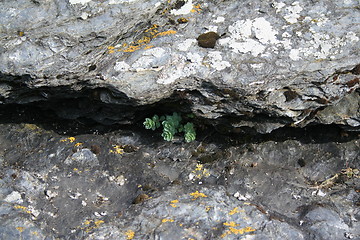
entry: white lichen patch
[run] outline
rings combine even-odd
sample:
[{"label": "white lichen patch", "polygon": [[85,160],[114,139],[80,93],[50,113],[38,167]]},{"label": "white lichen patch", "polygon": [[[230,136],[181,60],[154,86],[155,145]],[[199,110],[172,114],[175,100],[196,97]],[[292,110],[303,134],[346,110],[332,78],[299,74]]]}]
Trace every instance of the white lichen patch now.
[{"label": "white lichen patch", "polygon": [[196,40],[194,39],[186,39],[186,40],[182,42],[177,45],[178,50],[183,51],[188,51],[192,44],[196,43]]},{"label": "white lichen patch", "polygon": [[210,32],[217,32],[218,28],[218,26],[217,26],[210,25],[205,28]]},{"label": "white lichen patch", "polygon": [[262,43],[264,44],[271,43],[275,44],[279,42],[276,37],[276,36],[278,33],[278,32],[274,30],[269,22],[264,18],[258,18],[254,20],[252,24],[252,29],[254,33],[256,38]]},{"label": "white lichen patch", "polygon": [[265,66],[264,65],[263,63],[254,63],[249,65],[251,66],[251,67],[256,70],[261,69]]},{"label": "white lichen patch", "polygon": [[168,55],[166,50],[162,48],[158,47],[156,48],[152,48],[145,51],[144,52],[142,56],[131,65],[131,71],[138,71],[136,72],[150,70],[157,71],[161,70],[163,66],[168,60]]},{"label": "white lichen patch", "polygon": [[114,182],[120,186],[122,186],[126,183],[127,179],[122,175],[118,175],[120,176],[109,176],[108,179],[113,182]]},{"label": "white lichen patch", "polygon": [[109,3],[110,4],[119,4],[126,3],[130,3],[138,1],[139,0],[110,0]]},{"label": "white lichen patch", "polygon": [[191,54],[189,53],[186,57],[182,55],[175,55],[171,57],[171,61],[164,67],[164,69],[159,76],[159,78],[157,81],[158,84],[170,84],[174,82],[179,79],[188,77],[192,75],[193,74],[197,73],[201,65],[200,64],[201,57],[199,57],[197,53]]},{"label": "white lichen patch", "polygon": [[300,5],[299,2],[295,1],[297,2],[292,3],[291,6],[289,6],[285,8],[285,12],[284,19],[291,24],[293,24],[297,22],[299,17],[300,17],[300,14],[303,9]]},{"label": "white lichen patch", "polygon": [[286,7],[286,4],[281,2],[275,2],[271,4],[273,5],[272,6],[276,9],[276,12],[279,12],[285,5]]},{"label": "white lichen patch", "polygon": [[5,203],[6,202],[13,203],[21,204],[23,201],[20,193],[16,191],[14,191],[12,192],[4,198]]},{"label": "white lichen patch", "polygon": [[231,36],[231,38],[238,40],[243,40],[247,38],[251,37],[252,31],[252,21],[249,19],[245,20],[240,20],[235,22],[234,24],[230,25],[228,29]]},{"label": "white lichen patch", "polygon": [[85,4],[91,1],[92,0],[69,0],[69,3],[72,4]]},{"label": "white lichen patch", "polygon": [[278,33],[265,18],[261,17],[253,20],[248,19],[244,20],[237,20],[234,24],[230,25],[228,29],[230,34],[230,37],[219,40],[219,44],[224,45],[229,45],[229,47],[233,49],[234,52],[239,53],[250,53],[254,56],[257,56],[265,51],[267,45],[271,44],[275,44],[280,43],[276,36]]},{"label": "white lichen patch", "polygon": [[201,54],[196,53],[188,52],[186,56],[187,60],[188,60],[193,63],[197,63],[200,64],[202,62],[203,58],[203,57],[199,55]]},{"label": "white lichen patch", "polygon": [[347,32],[346,36],[344,37],[350,42],[357,42],[359,41],[359,37],[357,37],[356,33],[352,32]]},{"label": "white lichen patch", "polygon": [[233,50],[234,52],[241,53],[250,53],[254,56],[258,56],[260,54],[264,52],[265,48],[266,47],[257,41],[252,39],[247,39],[246,41],[240,42],[233,42],[229,45]]},{"label": "white lichen patch", "polygon": [[217,17],[217,18],[212,21],[215,23],[221,23],[225,21],[225,18],[220,16]]},{"label": "white lichen patch", "polygon": [[226,68],[231,66],[231,64],[227,61],[223,61],[221,54],[221,52],[217,51],[212,51],[211,53],[210,51],[207,57],[211,67],[217,70],[218,71],[224,70]]},{"label": "white lichen patch", "polygon": [[130,65],[128,64],[124,61],[119,61],[121,62],[116,62],[115,67],[114,65],[114,70],[117,71],[122,71],[120,72],[127,71],[130,69]]},{"label": "white lichen patch", "polygon": [[187,0],[185,4],[179,9],[174,9],[170,11],[171,14],[176,15],[182,15],[189,14],[193,8],[193,5],[192,0]]},{"label": "white lichen patch", "polygon": [[289,55],[292,60],[300,60],[301,56],[308,57],[312,57],[316,59],[325,59],[329,58],[332,59],[336,57],[334,56],[342,52],[343,47],[347,44],[359,41],[359,39],[354,32],[349,32],[344,36],[340,37],[331,35],[327,33],[318,32],[311,27],[309,31],[312,33],[312,39],[306,42],[304,47],[296,49],[291,49]]},{"label": "white lichen patch", "polygon": [[301,59],[299,55],[300,54],[300,50],[298,49],[291,49],[289,55],[289,56],[292,60],[296,61]]}]

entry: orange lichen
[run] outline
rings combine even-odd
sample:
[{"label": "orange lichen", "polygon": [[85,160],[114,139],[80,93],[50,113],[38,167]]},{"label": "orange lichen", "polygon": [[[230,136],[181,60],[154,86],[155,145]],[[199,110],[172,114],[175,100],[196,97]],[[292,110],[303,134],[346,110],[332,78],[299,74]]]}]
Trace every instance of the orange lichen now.
[{"label": "orange lichen", "polygon": [[23,227],[16,227],[16,228],[20,233],[24,231],[26,229]]}]

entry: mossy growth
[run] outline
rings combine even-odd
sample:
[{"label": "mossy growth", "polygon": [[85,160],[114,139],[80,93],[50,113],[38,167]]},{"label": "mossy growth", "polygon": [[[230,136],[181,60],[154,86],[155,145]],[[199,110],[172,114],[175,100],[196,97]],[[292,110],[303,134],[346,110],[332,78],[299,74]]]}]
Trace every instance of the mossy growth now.
[{"label": "mossy growth", "polygon": [[195,128],[193,123],[189,122],[188,122],[184,125],[181,123],[182,119],[181,115],[175,112],[171,115],[167,115],[159,117],[158,115],[155,115],[151,118],[146,118],[143,124],[147,130],[148,129],[155,130],[160,127],[163,126],[163,133],[160,135],[167,141],[172,141],[174,138],[175,134],[179,133],[184,132],[184,138],[186,142],[191,142],[195,140],[196,138],[196,133]]}]

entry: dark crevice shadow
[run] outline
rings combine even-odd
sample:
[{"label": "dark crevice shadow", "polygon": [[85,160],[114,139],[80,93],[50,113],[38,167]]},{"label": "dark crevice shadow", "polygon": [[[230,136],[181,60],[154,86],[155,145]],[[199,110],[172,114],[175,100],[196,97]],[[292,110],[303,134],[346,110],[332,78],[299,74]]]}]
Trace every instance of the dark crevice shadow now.
[{"label": "dark crevice shadow", "polygon": [[[163,141],[160,129],[153,131],[144,129],[143,122],[146,117],[151,117],[155,114],[170,114],[174,111],[180,112],[184,115],[191,112],[187,104],[176,101],[165,101],[160,104],[150,106],[132,107],[107,104],[99,102],[88,102],[86,99],[79,98],[75,99],[63,99],[51,102],[37,102],[29,104],[12,104],[0,105],[0,124],[11,124],[30,123],[35,124],[44,129],[53,131],[61,135],[104,134],[124,130],[134,132],[138,134],[144,139],[143,143],[151,143]],[[220,124],[214,120],[197,118],[189,120],[195,124],[197,135],[196,140],[200,142],[213,143],[224,146],[232,146],[249,143],[259,143],[269,141],[283,142],[287,140],[295,140],[306,143],[347,142],[359,138],[360,132],[346,130],[338,125],[311,125],[303,128],[285,127],[274,130],[270,133],[266,134],[257,133],[254,129],[248,127],[238,128],[227,128],[225,131]],[[263,116],[262,121],[280,121],[283,119],[270,119]],[[121,117],[117,123],[116,116],[118,115]],[[259,121],[259,118],[254,118],[254,121]]]}]

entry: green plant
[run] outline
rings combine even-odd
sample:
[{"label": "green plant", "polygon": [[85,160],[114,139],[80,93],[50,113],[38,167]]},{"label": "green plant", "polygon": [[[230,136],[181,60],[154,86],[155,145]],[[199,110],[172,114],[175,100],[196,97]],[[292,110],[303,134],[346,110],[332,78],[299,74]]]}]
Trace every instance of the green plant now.
[{"label": "green plant", "polygon": [[184,132],[184,137],[186,142],[190,142],[195,140],[196,139],[196,135],[195,128],[193,124],[193,123],[188,122],[184,125],[181,124],[182,119],[181,115],[175,112],[171,115],[168,115],[159,117],[158,115],[155,115],[151,118],[146,118],[144,123],[142,124],[144,125],[146,129],[156,130],[158,128],[162,125],[163,127],[163,133],[160,135],[167,141],[172,141],[176,133]]}]

